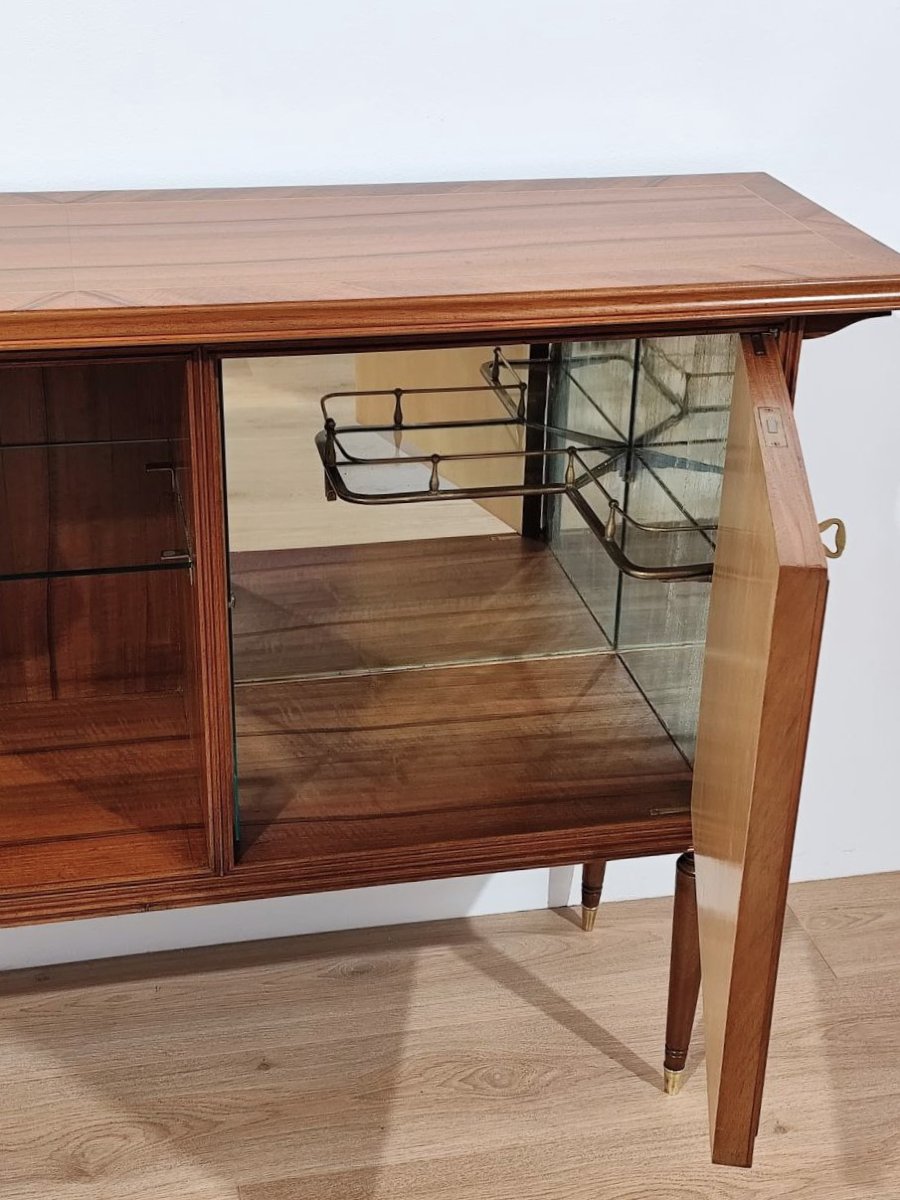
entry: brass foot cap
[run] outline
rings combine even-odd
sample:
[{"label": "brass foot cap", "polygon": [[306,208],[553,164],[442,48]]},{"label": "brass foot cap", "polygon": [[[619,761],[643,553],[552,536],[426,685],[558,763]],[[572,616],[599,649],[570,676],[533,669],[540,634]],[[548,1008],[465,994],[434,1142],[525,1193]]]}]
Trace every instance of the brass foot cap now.
[{"label": "brass foot cap", "polygon": [[668,1068],[664,1068],[664,1090],[667,1095],[674,1095],[678,1094],[682,1087],[684,1072],[683,1070],[673,1070]]},{"label": "brass foot cap", "polygon": [[582,930],[589,933],[594,927],[598,910],[597,908],[590,908],[582,907]]}]

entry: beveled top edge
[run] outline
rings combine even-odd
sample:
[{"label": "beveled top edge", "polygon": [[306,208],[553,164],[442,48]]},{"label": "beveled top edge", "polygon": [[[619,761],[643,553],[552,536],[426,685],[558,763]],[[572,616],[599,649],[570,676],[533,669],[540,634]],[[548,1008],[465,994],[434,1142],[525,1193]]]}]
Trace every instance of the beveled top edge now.
[{"label": "beveled top edge", "polygon": [[547,329],[573,330],[622,324],[775,319],[807,313],[859,313],[900,307],[900,255],[763,172],[721,174],[256,188],[0,194],[0,349],[306,340]]}]

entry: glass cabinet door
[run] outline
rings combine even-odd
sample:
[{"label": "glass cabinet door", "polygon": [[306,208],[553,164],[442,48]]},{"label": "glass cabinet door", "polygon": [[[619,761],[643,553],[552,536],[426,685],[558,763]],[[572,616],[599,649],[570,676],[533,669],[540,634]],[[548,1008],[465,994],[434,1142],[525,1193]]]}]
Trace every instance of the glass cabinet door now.
[{"label": "glass cabinet door", "polygon": [[193,874],[208,868],[206,826],[200,794],[198,760],[199,728],[194,706],[192,542],[186,498],[186,359],[160,358],[129,361],[53,363],[0,367],[0,789],[0,893]]}]

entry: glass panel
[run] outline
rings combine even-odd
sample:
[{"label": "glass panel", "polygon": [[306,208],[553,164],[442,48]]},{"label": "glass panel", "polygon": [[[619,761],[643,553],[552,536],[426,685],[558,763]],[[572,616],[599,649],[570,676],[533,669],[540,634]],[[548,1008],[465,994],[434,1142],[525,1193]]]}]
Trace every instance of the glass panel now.
[{"label": "glass panel", "polygon": [[200,722],[192,652],[194,612],[187,511],[179,490],[183,481],[186,360],[169,358],[142,361],[0,367],[0,823],[0,877],[7,893],[103,882],[196,874],[207,870],[208,858],[199,769]]},{"label": "glass panel", "polygon": [[98,573],[137,569],[148,570],[190,566],[189,542],[179,481],[180,465],[172,458],[170,441],[149,441],[0,447],[0,492],[4,497],[4,525],[0,538],[0,579]]},{"label": "glass panel", "polygon": [[568,421],[576,428],[621,443],[628,442],[631,425],[636,343],[630,340],[604,342],[576,343],[563,347],[557,361],[562,377],[557,385],[569,415]]},{"label": "glass panel", "polygon": [[[549,421],[558,427],[590,429],[609,441],[606,466],[594,472],[604,491],[589,485],[581,493],[601,522],[608,518],[610,498],[621,507],[614,538],[628,559],[642,567],[711,563],[713,557],[737,339],[731,335],[692,336],[609,343],[576,343],[559,349]],[[666,581],[638,579],[619,571],[598,546],[596,537],[565,496],[551,501],[550,543],[563,568],[687,758],[693,751],[709,593],[709,582],[694,580]],[[571,437],[557,434],[554,445],[571,444]]]}]

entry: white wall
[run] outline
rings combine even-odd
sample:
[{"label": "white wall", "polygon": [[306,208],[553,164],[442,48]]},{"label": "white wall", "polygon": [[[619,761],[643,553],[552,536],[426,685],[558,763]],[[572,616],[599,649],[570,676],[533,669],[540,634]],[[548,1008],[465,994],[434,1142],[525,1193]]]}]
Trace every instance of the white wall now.
[{"label": "white wall", "polygon": [[[893,245],[900,245],[900,165],[896,79],[900,10],[897,0],[759,0],[751,6],[712,0],[616,0],[301,0],[33,0],[4,7],[0,57],[0,191],[626,174],[765,169]],[[900,711],[900,544],[900,480],[895,447],[900,446],[900,323],[890,319],[849,330],[806,348],[797,407],[819,514],[844,516],[850,529],[848,553],[835,567],[796,859],[797,879],[900,868],[900,829],[894,768]],[[545,905],[569,892],[571,873],[532,871],[516,875],[95,921],[0,934],[0,965],[17,965],[306,930]],[[606,889],[610,898],[668,891],[671,862],[616,863]]]}]

